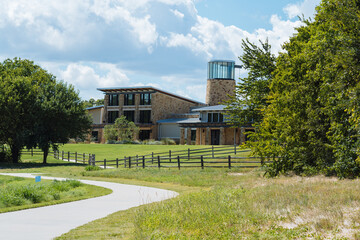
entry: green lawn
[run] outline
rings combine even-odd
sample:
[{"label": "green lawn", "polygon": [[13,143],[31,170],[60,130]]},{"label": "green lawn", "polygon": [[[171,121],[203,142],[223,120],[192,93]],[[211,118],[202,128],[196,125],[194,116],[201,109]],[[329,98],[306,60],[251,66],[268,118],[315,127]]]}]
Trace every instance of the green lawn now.
[{"label": "green lawn", "polygon": [[[260,169],[208,169],[202,170],[198,168],[184,169],[159,169],[155,168],[113,169],[86,172],[83,165],[60,162],[55,162],[45,167],[39,168],[34,164],[21,164],[22,168],[2,169],[0,171],[11,171],[42,172],[52,175],[151,186],[174,190],[180,193],[178,197],[163,202],[146,205],[115,213],[77,228],[62,236],[58,239],[326,239],[360,239],[360,180],[341,180],[320,176],[313,177],[283,176],[275,178],[269,178],[263,177],[264,172]],[[165,151],[175,146],[148,146],[140,145],[145,149],[138,149],[128,145],[94,145],[73,144],[63,146],[68,149],[80,146],[85,150],[96,147],[98,152],[103,152],[104,156],[127,151],[125,155],[135,155],[142,151],[146,153],[153,151]],[[137,152],[129,152],[128,147]],[[185,149],[189,146],[179,146]]]},{"label": "green lawn", "polygon": [[97,160],[103,160],[104,158],[113,160],[117,158],[122,158],[126,156],[130,156],[143,155],[151,154],[152,152],[156,153],[174,151],[181,151],[191,149],[200,149],[212,147],[210,146],[187,145],[149,145],[127,144],[65,144],[59,148],[59,151],[84,153],[89,154],[95,154]]}]

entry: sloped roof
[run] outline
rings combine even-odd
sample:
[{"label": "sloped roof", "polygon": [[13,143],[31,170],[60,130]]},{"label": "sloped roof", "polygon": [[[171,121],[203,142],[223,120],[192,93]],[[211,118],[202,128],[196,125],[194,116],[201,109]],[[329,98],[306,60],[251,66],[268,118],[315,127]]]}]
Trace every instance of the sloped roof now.
[{"label": "sloped roof", "polygon": [[210,111],[226,111],[226,105],[215,105],[213,106],[209,106],[203,107],[192,109],[193,112],[197,112]]},{"label": "sloped roof", "polygon": [[170,119],[165,119],[157,121],[157,123],[175,123],[179,124],[182,123],[180,124],[187,123],[196,123],[201,122],[199,118],[174,118]]},{"label": "sloped roof", "polygon": [[204,103],[200,102],[187,98],[171,93],[165,91],[149,86],[143,86],[139,87],[123,87],[103,88],[98,88],[96,89],[105,93],[130,93],[135,92],[139,93],[144,92],[144,93],[153,91],[162,93],[167,95],[173,97],[183,100],[193,103],[198,104],[205,105]]},{"label": "sloped roof", "polygon": [[98,106],[97,106],[86,108],[86,110],[91,110],[99,108],[103,108],[104,106],[105,105],[100,105]]}]

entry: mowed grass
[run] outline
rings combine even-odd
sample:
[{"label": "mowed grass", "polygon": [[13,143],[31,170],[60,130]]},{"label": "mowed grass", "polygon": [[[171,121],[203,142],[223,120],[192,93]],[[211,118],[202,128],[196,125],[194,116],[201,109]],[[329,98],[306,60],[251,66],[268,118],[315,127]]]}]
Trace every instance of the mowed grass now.
[{"label": "mowed grass", "polygon": [[111,190],[95,186],[82,184],[81,182],[75,180],[57,181],[43,180],[39,182],[35,182],[34,179],[6,176],[0,176],[0,213],[25,209],[73,201],[99,196],[111,193]]},{"label": "mowed grass", "polygon": [[131,156],[152,154],[152,152],[156,153],[174,151],[182,151],[190,149],[199,149],[208,148],[212,146],[186,145],[151,145],[129,144],[66,144],[59,147],[59,151],[84,153],[88,154],[90,153],[96,155],[96,160],[101,160],[105,159],[113,160]]}]

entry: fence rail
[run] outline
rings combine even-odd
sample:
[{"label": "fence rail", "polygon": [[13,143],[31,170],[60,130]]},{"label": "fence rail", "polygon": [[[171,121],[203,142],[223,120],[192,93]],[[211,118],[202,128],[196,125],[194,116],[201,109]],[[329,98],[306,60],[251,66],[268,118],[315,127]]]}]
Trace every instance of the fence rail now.
[{"label": "fence rail", "polygon": [[[256,168],[266,163],[271,163],[270,159],[264,159],[257,157],[248,157],[250,150],[241,150],[236,146],[230,146],[220,147],[212,146],[207,148],[191,149],[183,150],[152,153],[145,155],[127,156],[121,158],[97,160],[95,158],[95,154],[58,151],[48,153],[57,159],[65,161],[97,166],[104,168],[148,168],[146,167],[155,168],[203,168]],[[31,154],[31,156],[41,155],[44,153],[39,149],[33,149],[25,151],[24,149],[23,154]]]},{"label": "fence rail", "polygon": [[[95,162],[95,154],[85,153],[72,152],[58,151],[49,151],[49,155],[54,157],[56,159],[64,161],[79,163],[91,165],[95,165],[92,163]],[[43,155],[43,151],[40,149],[30,149],[28,150],[23,150],[21,154],[35,156]]]}]

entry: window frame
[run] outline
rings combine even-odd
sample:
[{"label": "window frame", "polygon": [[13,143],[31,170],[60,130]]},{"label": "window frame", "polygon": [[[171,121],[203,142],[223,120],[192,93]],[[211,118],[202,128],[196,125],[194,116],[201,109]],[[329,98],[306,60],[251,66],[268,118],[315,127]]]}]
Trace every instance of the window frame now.
[{"label": "window frame", "polygon": [[[131,106],[135,105],[135,94],[133,93],[126,93],[128,94],[124,94],[124,106]],[[129,96],[132,96],[131,100],[130,98],[129,100]]]}]

